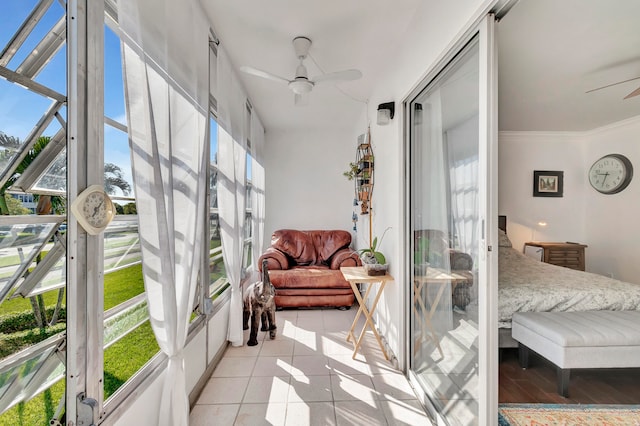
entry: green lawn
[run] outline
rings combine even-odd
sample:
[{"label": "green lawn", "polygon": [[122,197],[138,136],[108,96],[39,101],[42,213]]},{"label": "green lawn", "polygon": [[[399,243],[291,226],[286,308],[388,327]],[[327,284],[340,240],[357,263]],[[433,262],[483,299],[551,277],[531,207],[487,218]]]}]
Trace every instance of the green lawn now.
[{"label": "green lawn", "polygon": [[[141,325],[105,350],[104,355],[104,398],[108,398],[160,350],[148,320]],[[19,404],[6,412],[0,415],[0,426],[7,425],[27,426],[38,425],[47,426],[56,409],[58,403],[64,392],[64,379],[27,402]],[[106,274],[104,280],[105,291],[104,302],[105,311],[144,292],[144,284],[142,276],[142,266],[138,264]],[[8,300],[0,305],[0,318],[27,311],[31,312],[31,305],[28,299],[19,298]],[[47,307],[55,305],[57,298],[57,291],[52,291],[43,295]],[[64,330],[64,321],[57,327],[56,332]],[[34,344],[36,337],[31,337],[29,344]],[[41,333],[35,329],[24,333]],[[0,334],[0,350],[2,345],[2,334]],[[13,353],[18,349],[12,348]]]},{"label": "green lawn", "polygon": [[44,426],[48,425],[58,406],[60,399],[63,397],[65,389],[65,380],[63,379],[48,389],[45,390],[27,402],[18,404],[7,411],[0,416],[0,425],[5,426],[33,426],[40,425]]},{"label": "green lawn", "polygon": [[[105,376],[104,387],[105,398],[111,395],[152,357],[158,352],[159,348],[148,321],[106,349],[104,356]],[[64,380],[25,403],[18,404],[0,416],[0,426],[7,425],[48,425],[64,392]],[[142,267],[138,264],[105,275],[105,311],[143,292],[144,286],[142,275]],[[19,333],[22,338],[14,339],[0,334],[5,339],[0,339],[0,353],[5,349],[5,356],[20,349],[20,339],[29,346],[51,335],[48,331],[44,333],[35,328]],[[5,318],[26,311],[31,313],[31,305],[28,299],[18,298],[4,302],[0,307],[0,316]],[[45,305],[49,307],[55,305],[57,298],[57,290],[44,294]],[[65,331],[64,322],[54,327],[55,332]]]},{"label": "green lawn", "polygon": [[[109,397],[159,351],[159,347],[152,332],[150,324],[148,321],[105,350],[104,357],[104,395],[105,399]],[[60,399],[64,393],[64,379],[25,403],[21,403],[0,415],[0,425],[22,426],[49,425],[49,421],[54,414]]]},{"label": "green lawn", "polygon": [[106,400],[109,397],[123,384],[160,350],[150,325],[149,321],[147,321],[105,350],[104,355],[104,396]]}]

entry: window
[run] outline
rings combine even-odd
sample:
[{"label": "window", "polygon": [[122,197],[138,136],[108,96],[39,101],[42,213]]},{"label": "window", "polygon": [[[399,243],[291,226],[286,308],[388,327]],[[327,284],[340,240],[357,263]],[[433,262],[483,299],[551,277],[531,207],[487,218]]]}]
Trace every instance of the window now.
[{"label": "window", "polygon": [[246,162],[246,173],[245,180],[246,188],[245,195],[246,199],[245,210],[245,217],[244,222],[245,236],[243,258],[243,264],[245,271],[252,265],[252,234],[253,230],[252,223],[252,186],[251,182],[252,170],[251,141],[250,135],[251,133],[251,106],[248,102],[246,106],[245,125],[245,131],[247,147]]},{"label": "window", "polygon": [[[0,57],[0,64],[8,78],[0,80],[0,98],[14,106],[0,118],[0,210],[11,215],[0,215],[0,251],[11,255],[1,257],[0,290],[0,373],[0,424],[48,424],[52,418],[59,418],[64,409],[65,375],[66,286],[66,205],[67,185],[66,82],[67,78],[65,37],[66,23],[65,2],[33,1],[6,4],[3,25],[0,29],[0,51],[9,52]],[[157,354],[159,350],[149,324],[143,285],[137,220],[131,173],[121,69],[120,42],[114,31],[105,24],[104,184],[116,204],[118,215],[104,233],[104,250],[94,255],[103,255],[104,267],[104,372],[104,398],[108,399]],[[111,16],[104,20],[111,25],[117,25]],[[13,41],[24,39],[22,46]],[[103,377],[91,377],[97,382]]]},{"label": "window", "polygon": [[217,178],[218,132],[225,132],[218,126],[213,114],[211,113],[209,123],[210,144],[209,183],[209,224],[210,228],[209,232],[210,236],[209,243],[209,288],[208,295],[214,299],[220,295],[229,286],[226,275],[225,267],[223,259],[219,217],[218,212],[217,185]]},{"label": "window", "polygon": [[[67,18],[63,3],[30,0],[3,5],[3,24],[0,28],[0,60],[4,78],[0,80],[0,98],[6,107],[0,117],[0,259],[0,408],[0,424],[48,424],[53,410],[46,411],[43,407],[48,405],[55,408],[64,399],[65,381],[64,351],[66,322],[66,221],[65,191],[32,190],[33,185],[54,162],[66,144],[66,51],[64,33]],[[67,169],[63,161],[56,171]]]}]

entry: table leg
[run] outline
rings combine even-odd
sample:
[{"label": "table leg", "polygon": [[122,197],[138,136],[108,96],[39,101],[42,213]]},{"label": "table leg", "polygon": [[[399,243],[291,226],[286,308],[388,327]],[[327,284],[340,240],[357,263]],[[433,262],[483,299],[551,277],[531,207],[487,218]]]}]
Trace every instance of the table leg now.
[{"label": "table leg", "polygon": [[[386,360],[389,360],[383,345],[381,338],[374,325],[371,318],[374,313],[384,288],[386,284],[386,281],[382,281],[372,305],[371,309],[367,318],[367,321],[373,333]],[[365,327],[366,329],[366,322]]]},{"label": "table leg", "polygon": [[[350,283],[351,286],[359,305],[359,308],[357,312],[349,332],[347,336],[347,342],[351,342],[353,337],[355,343],[355,336],[354,331],[358,320],[361,314],[365,305],[362,297],[356,283]],[[368,286],[365,292],[365,300],[368,296],[371,286]]]},{"label": "table leg", "polygon": [[[364,298],[360,295],[355,283],[351,283],[352,288],[360,305],[360,308],[357,313],[349,333],[347,337],[347,341],[351,341],[352,336],[354,340],[354,351],[352,357],[354,360],[356,356],[366,332],[368,326],[372,331],[386,360],[389,360],[383,345],[381,338],[376,330],[372,320],[372,316],[386,284],[386,280],[380,281],[380,287],[373,302],[371,310],[368,310],[364,301],[367,300],[373,285],[368,283]],[[354,330],[357,322],[361,313],[365,316],[365,323],[357,340],[355,339]]]},{"label": "table leg", "polygon": [[[421,329],[421,334],[419,342],[421,343],[426,334],[425,325],[431,335],[429,336],[436,346],[441,356],[444,357],[442,349],[440,345],[439,339],[432,324],[431,320],[439,303],[445,288],[444,284],[437,283],[440,287],[433,302],[430,305],[430,309],[427,308],[421,296],[422,290],[422,285],[419,285],[419,294],[415,298],[417,299],[419,306],[423,313],[423,321]],[[417,351],[417,344],[414,348],[414,356]]]}]

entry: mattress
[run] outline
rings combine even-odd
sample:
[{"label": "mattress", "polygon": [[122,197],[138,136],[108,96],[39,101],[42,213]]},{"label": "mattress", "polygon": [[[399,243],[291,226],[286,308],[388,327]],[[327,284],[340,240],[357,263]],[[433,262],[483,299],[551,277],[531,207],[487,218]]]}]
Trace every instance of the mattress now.
[{"label": "mattress", "polygon": [[512,248],[499,246],[499,315],[498,320],[500,328],[511,328],[511,320],[514,312],[579,311],[608,310],[640,310],[640,284],[629,283],[592,273],[575,270],[541,262],[525,255]]}]

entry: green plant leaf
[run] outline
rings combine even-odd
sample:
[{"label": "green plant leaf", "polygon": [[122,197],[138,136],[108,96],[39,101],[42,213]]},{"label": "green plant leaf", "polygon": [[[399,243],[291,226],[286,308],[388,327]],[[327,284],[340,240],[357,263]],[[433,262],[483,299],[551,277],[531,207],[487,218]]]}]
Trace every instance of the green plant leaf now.
[{"label": "green plant leaf", "polygon": [[384,255],[382,253],[378,252],[374,252],[374,257],[375,255],[376,261],[380,264],[386,264],[386,259]]}]

